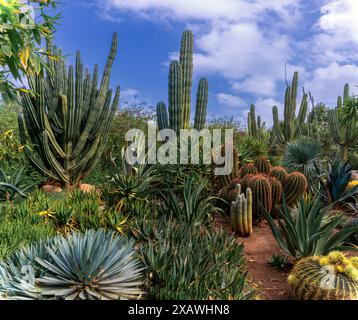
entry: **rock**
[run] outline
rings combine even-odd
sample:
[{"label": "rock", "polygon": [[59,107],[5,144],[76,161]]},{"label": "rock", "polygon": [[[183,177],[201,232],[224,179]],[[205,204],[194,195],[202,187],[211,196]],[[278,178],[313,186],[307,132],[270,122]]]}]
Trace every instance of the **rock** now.
[{"label": "rock", "polygon": [[95,187],[89,184],[80,184],[79,186],[79,190],[85,193],[91,193],[96,191]]},{"label": "rock", "polygon": [[60,193],[62,192],[62,188],[56,185],[45,185],[41,187],[41,190],[47,193]]}]

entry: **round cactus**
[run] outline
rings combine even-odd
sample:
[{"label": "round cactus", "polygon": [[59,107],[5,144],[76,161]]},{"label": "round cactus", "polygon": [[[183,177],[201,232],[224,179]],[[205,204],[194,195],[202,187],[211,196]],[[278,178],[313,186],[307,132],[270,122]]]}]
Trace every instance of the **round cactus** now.
[{"label": "round cactus", "polygon": [[240,178],[236,178],[232,180],[229,185],[231,187],[229,188],[234,188],[239,184],[241,184],[241,180]]},{"label": "round cactus", "polygon": [[271,165],[268,159],[264,157],[260,157],[255,160],[254,164],[257,169],[259,173],[269,174],[271,169]]},{"label": "round cactus", "polygon": [[349,259],[339,252],[332,252],[327,256],[318,256],[305,258],[297,262],[289,276],[288,280],[295,298],[301,300],[358,300],[358,257]]},{"label": "round cactus", "polygon": [[255,176],[255,174],[248,174],[243,178],[241,180],[241,186],[243,191],[245,191],[248,187],[249,182],[251,178]]},{"label": "round cactus", "polygon": [[[237,178],[239,178],[240,174],[239,165],[239,154],[237,148],[234,146],[232,146],[233,150],[233,165],[232,172],[228,175],[224,175],[218,176],[218,184],[220,188],[222,188],[230,184],[231,181]],[[221,156],[225,156],[225,150],[227,146],[223,145],[220,147]]]},{"label": "round cactus", "polygon": [[272,212],[271,210],[272,215],[276,216],[277,214],[278,209],[281,203],[283,190],[283,187],[281,183],[278,179],[273,177],[269,177],[268,179],[271,185],[272,197]]},{"label": "round cactus", "polygon": [[291,206],[292,205],[296,203],[304,194],[307,188],[308,183],[306,178],[302,173],[298,172],[294,172],[290,174],[289,174],[284,184],[284,194],[287,205]]},{"label": "round cactus", "polygon": [[248,188],[252,189],[253,207],[253,216],[255,219],[261,216],[261,209],[260,204],[266,211],[270,213],[272,208],[272,193],[271,186],[269,180],[265,176],[261,174],[257,174],[250,179],[248,183]]},{"label": "round cactus", "polygon": [[288,176],[288,174],[285,168],[281,166],[274,166],[276,167],[272,167],[270,171],[269,176],[277,178],[281,183],[283,186]]},{"label": "round cactus", "polygon": [[258,171],[254,164],[246,164],[244,165],[243,165],[240,171],[240,177],[243,178],[247,175],[250,174],[257,174],[258,172]]}]

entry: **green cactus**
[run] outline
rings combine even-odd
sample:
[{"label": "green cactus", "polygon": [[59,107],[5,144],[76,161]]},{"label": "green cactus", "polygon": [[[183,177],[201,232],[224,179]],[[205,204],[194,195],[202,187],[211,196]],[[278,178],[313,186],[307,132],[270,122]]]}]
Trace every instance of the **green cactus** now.
[{"label": "green cactus", "polygon": [[271,169],[271,165],[268,159],[264,157],[260,157],[256,159],[255,158],[254,164],[257,169],[259,173],[269,174]]},{"label": "green cactus", "polygon": [[294,205],[303,196],[307,189],[308,183],[307,184],[307,179],[302,173],[298,172],[294,172],[290,174],[289,174],[284,184],[284,195],[286,202],[288,206]]},{"label": "green cactus", "polygon": [[280,144],[285,144],[290,141],[299,137],[303,128],[306,119],[308,104],[308,94],[304,92],[303,95],[298,115],[296,118],[296,103],[298,87],[298,72],[295,72],[293,78],[292,85],[287,87],[286,91],[284,109],[283,131],[281,125],[278,114],[278,110],[277,106],[273,106],[273,111],[274,131],[277,139]]},{"label": "green cactus", "polygon": [[169,128],[168,116],[165,103],[163,102],[159,102],[157,105],[157,119],[159,130],[163,130]]},{"label": "green cactus", "polygon": [[271,168],[269,175],[270,177],[274,177],[278,179],[281,183],[283,185],[284,185],[286,180],[288,176],[288,174],[285,168],[281,166],[275,166]]},{"label": "green cactus", "polygon": [[254,164],[246,164],[244,165],[243,165],[240,171],[240,177],[243,178],[247,175],[250,174],[257,174],[258,172],[258,170]]},{"label": "green cactus", "polygon": [[249,187],[246,191],[246,198],[244,194],[241,194],[241,185],[237,185],[237,191],[238,195],[235,201],[232,202],[231,208],[230,219],[230,223],[232,230],[236,233],[241,237],[248,237],[252,235],[253,229],[252,224],[253,220],[252,215],[252,193]]},{"label": "green cactus", "polygon": [[356,144],[356,135],[354,134],[354,130],[345,124],[341,123],[339,119],[339,113],[342,108],[349,97],[350,91],[349,84],[346,84],[344,88],[344,93],[343,98],[338,96],[337,103],[337,108],[332,110],[328,110],[328,122],[332,137],[335,143],[340,146],[341,152],[341,157],[347,162],[349,153],[349,148]]},{"label": "green cactus", "polygon": [[[48,71],[46,75],[32,75],[28,77],[29,88],[36,94],[22,92],[22,98],[23,114],[19,115],[19,129],[22,142],[25,146],[25,152],[29,161],[37,171],[59,182],[67,188],[75,187],[90,173],[97,163],[103,150],[113,118],[119,104],[120,89],[118,88],[112,101],[112,90],[109,89],[110,75],[117,49],[117,35],[114,34],[110,52],[99,89],[98,88],[98,68],[96,64],[92,80],[88,69],[84,71],[79,52],[77,53],[75,70],[71,65],[66,75],[66,66],[62,60],[54,61],[48,60]],[[27,136],[30,137],[34,153],[27,145]],[[53,49],[54,55],[58,55],[58,51]],[[52,50],[50,44],[47,49]]]},{"label": "green cactus", "polygon": [[248,188],[249,182],[251,179],[251,178],[255,176],[257,174],[248,174],[244,176],[241,180],[241,186],[243,191],[244,191]]},{"label": "green cactus", "polygon": [[248,114],[248,119],[247,117],[248,125],[248,132],[251,137],[258,139],[262,139],[264,138],[265,130],[265,122],[261,123],[261,118],[259,115],[256,119],[255,110],[255,106],[252,104],[250,108],[250,112]]},{"label": "green cactus", "polygon": [[[229,185],[235,179],[240,177],[239,162],[239,154],[237,149],[234,145],[233,148],[233,165],[232,172],[228,175],[223,175],[217,176],[217,177],[219,188],[222,188]],[[225,154],[225,145],[221,145],[221,155],[224,156]]]},{"label": "green cactus", "polygon": [[271,186],[269,181],[265,176],[261,174],[257,174],[250,179],[248,183],[248,188],[252,189],[253,205],[253,217],[256,219],[260,217],[261,205],[267,212],[271,212],[272,206],[272,191]]},{"label": "green cactus", "polygon": [[272,207],[271,214],[277,216],[277,211],[280,206],[282,198],[283,188],[282,184],[281,183],[277,178],[273,177],[268,177],[269,182],[270,182],[272,194]]},{"label": "green cactus", "polygon": [[[189,29],[183,33],[181,45],[179,61],[172,61],[170,66],[169,77],[169,105],[168,109],[169,117],[169,127],[178,133],[180,129],[188,129],[190,120],[191,108],[191,98],[193,79],[192,81],[193,71],[193,56],[194,38],[193,34]],[[206,115],[208,100],[208,82],[206,78],[202,78],[199,82],[197,96],[194,127],[200,130],[205,127]],[[158,122],[163,119],[163,106],[161,106],[157,112],[157,116],[159,129],[161,129],[161,124]]]},{"label": "green cactus", "polygon": [[339,252],[332,252],[327,256],[315,256],[302,259],[297,262],[289,276],[288,280],[295,298],[301,300],[358,300],[358,261],[357,257],[349,259]]}]

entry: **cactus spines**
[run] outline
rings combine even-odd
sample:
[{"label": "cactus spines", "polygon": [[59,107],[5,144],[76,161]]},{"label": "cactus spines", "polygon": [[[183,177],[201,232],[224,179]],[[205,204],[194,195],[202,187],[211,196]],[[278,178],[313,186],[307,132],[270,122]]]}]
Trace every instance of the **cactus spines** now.
[{"label": "cactus spines", "polygon": [[259,172],[254,164],[246,164],[244,165],[243,165],[240,171],[240,177],[243,178],[247,175],[250,174],[256,174]]},{"label": "cactus spines", "polygon": [[159,129],[159,130],[163,130],[169,128],[168,116],[166,106],[164,102],[159,102],[157,105],[157,121]]},{"label": "cactus spines", "polygon": [[283,188],[282,184],[281,183],[277,178],[273,177],[268,177],[269,182],[270,182],[272,194],[272,209],[271,213],[274,215],[276,215],[278,207],[280,206],[282,198]]},{"label": "cactus spines", "polygon": [[257,169],[259,173],[269,174],[271,169],[271,165],[268,159],[264,157],[260,157],[256,159],[255,160],[254,164]]},{"label": "cactus spines", "polygon": [[241,237],[248,237],[252,235],[253,229],[252,224],[253,220],[252,215],[252,193],[250,189],[246,189],[246,196],[243,194],[241,194],[241,188],[239,184],[237,188],[238,195],[235,201],[232,202],[230,216],[230,223],[232,230],[236,233]]},{"label": "cactus spines", "polygon": [[180,55],[180,63],[182,68],[183,94],[182,102],[183,116],[183,128],[186,129],[189,127],[189,123],[191,107],[191,94],[192,86],[193,64],[193,57],[194,37],[192,31],[187,30],[183,33],[182,37]]},{"label": "cactus spines", "polygon": [[358,300],[358,271],[357,258],[348,258],[339,252],[332,252],[325,256],[319,256],[309,257],[299,260],[295,265],[292,271],[288,277],[288,281],[290,285],[295,298],[301,300]]},{"label": "cactus spines", "polygon": [[[239,165],[239,156],[237,148],[233,145],[232,144],[233,158],[233,165],[232,172],[228,175],[221,175],[217,177],[219,187],[221,188],[230,184],[233,179],[239,178],[240,174]],[[221,155],[225,157],[225,152],[226,148],[225,144],[223,144],[220,149]]]},{"label": "cactus spines", "polygon": [[307,184],[307,179],[302,173],[298,172],[294,172],[290,174],[289,174],[284,184],[284,195],[287,205],[291,206],[297,202],[299,198],[301,198],[304,194],[307,188],[308,182]]},{"label": "cactus spines", "polygon": [[177,61],[172,61],[170,65],[169,78],[169,120],[170,126],[178,135],[181,128],[182,130],[183,120],[183,113],[182,104],[183,92],[182,69],[180,63]]},{"label": "cactus spines", "polygon": [[208,80],[205,78],[201,78],[199,82],[197,94],[196,108],[195,115],[194,124],[194,128],[200,131],[200,130],[204,129],[206,121],[206,117],[208,101]]},{"label": "cactus spines", "polygon": [[293,139],[297,138],[301,135],[301,131],[306,118],[308,105],[308,94],[304,92],[303,95],[298,115],[296,116],[296,104],[298,85],[298,72],[295,71],[291,86],[287,86],[285,97],[284,112],[283,129],[282,131],[281,124],[279,118],[277,105],[273,107],[273,111],[274,131],[276,136],[279,143],[285,144]]},{"label": "cactus spines", "polygon": [[243,191],[245,191],[248,187],[250,179],[256,175],[254,174],[248,174],[246,175],[245,176],[245,177],[241,179],[241,186]]},{"label": "cactus spines", "polygon": [[255,106],[252,104],[250,107],[250,111],[248,114],[248,119],[247,117],[248,125],[248,132],[250,136],[254,138],[261,139],[264,137],[265,126],[265,122],[262,123],[261,118],[259,115],[256,119],[255,110]]},{"label": "cactus spines", "polygon": [[282,184],[283,186],[288,176],[288,174],[285,168],[281,166],[274,166],[276,167],[272,167],[270,171],[269,176],[277,178]]},{"label": "cactus spines", "polygon": [[[112,100],[112,91],[109,87],[111,70],[117,51],[117,34],[114,33],[111,48],[101,82],[98,89],[98,66],[95,66],[92,80],[88,70],[84,70],[79,52],[76,56],[76,68],[70,67],[67,73],[64,61],[48,61],[49,70],[43,75],[28,75],[28,81],[30,89],[37,94],[31,95],[27,92],[22,93],[23,114],[19,114],[19,129],[23,146],[27,144],[27,136],[33,145],[33,152],[26,146],[25,151],[29,161],[35,169],[57,181],[67,188],[74,188],[88,175],[98,162],[108,135],[112,120],[119,104],[120,89],[118,87]],[[48,51],[53,50],[54,54],[58,53],[57,49],[53,48],[48,43]],[[33,157],[33,153],[37,153],[37,157]]]},{"label": "cactus spines", "polygon": [[252,189],[253,205],[253,217],[256,219],[260,217],[261,205],[267,212],[271,212],[272,206],[272,193],[271,186],[269,180],[265,176],[261,174],[257,174],[251,178],[248,184],[248,188]]}]

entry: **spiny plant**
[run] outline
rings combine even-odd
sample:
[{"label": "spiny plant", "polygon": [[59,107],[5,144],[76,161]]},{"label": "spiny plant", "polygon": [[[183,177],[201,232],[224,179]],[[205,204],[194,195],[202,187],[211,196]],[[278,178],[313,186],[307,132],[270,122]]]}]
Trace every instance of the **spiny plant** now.
[{"label": "spiny plant", "polygon": [[[70,66],[67,73],[65,63],[61,60],[48,59],[48,71],[45,76],[36,74],[28,76],[29,87],[35,94],[23,92],[22,96],[23,114],[19,114],[19,127],[22,143],[25,147],[25,152],[29,161],[33,167],[41,173],[59,182],[67,188],[77,187],[81,180],[88,176],[99,160],[107,138],[114,114],[118,108],[120,92],[119,86],[112,101],[112,91],[109,87],[111,69],[114,61],[117,49],[117,34],[114,34],[110,52],[99,89],[98,88],[98,68],[96,64],[92,78],[88,69],[84,70],[79,51],[77,52],[75,68]],[[32,144],[32,150],[27,144],[27,134]],[[59,51],[55,47],[54,54]],[[48,52],[52,50],[49,44]]]},{"label": "spiny plant", "polygon": [[[134,243],[126,238],[118,237],[112,232],[88,230],[84,233],[71,233],[67,238],[59,236],[21,250],[8,259],[0,262],[0,293],[6,298],[15,300],[20,299],[35,300],[33,299],[98,300],[139,299],[144,293],[139,288],[142,284],[142,270],[139,266],[139,261],[135,258]],[[28,281],[23,280],[22,272],[25,266],[28,266],[30,272]]]},{"label": "spiny plant", "polygon": [[0,201],[10,200],[14,200],[18,196],[27,197],[27,191],[31,189],[35,184],[23,184],[23,176],[24,168],[19,169],[15,174],[5,172],[1,167],[0,169]]},{"label": "spiny plant", "polygon": [[[191,108],[191,100],[193,68],[194,35],[191,30],[187,30],[183,33],[182,37],[179,61],[173,60],[170,65],[169,76],[169,100],[168,113],[164,101],[157,104],[157,117],[158,125],[160,130],[169,129],[175,130],[178,134],[180,129],[188,129],[189,127]],[[199,82],[197,94],[194,128],[201,131],[205,126],[206,118],[206,113],[208,101],[208,82],[206,78],[201,78]]]},{"label": "spiny plant", "polygon": [[265,128],[265,122],[261,122],[261,117],[259,116],[258,115],[256,119],[255,110],[255,106],[252,104],[250,108],[250,112],[248,114],[248,119],[247,117],[248,125],[248,133],[250,137],[261,140],[266,138],[265,137],[265,133],[266,135]]},{"label": "spiny plant", "polygon": [[254,164],[257,169],[259,173],[268,174],[270,174],[269,173],[271,169],[271,165],[269,161],[266,157],[259,157],[255,159]]},{"label": "spiny plant", "polygon": [[273,107],[273,113],[274,131],[277,139],[280,144],[285,144],[288,142],[301,136],[306,117],[308,105],[308,94],[304,92],[302,98],[300,107],[298,115],[296,117],[296,103],[298,87],[298,72],[295,72],[293,78],[291,86],[287,86],[285,97],[284,109],[283,130],[279,118],[277,105]]},{"label": "spiny plant", "polygon": [[291,265],[290,261],[289,263],[289,258],[287,255],[279,254],[273,254],[268,262],[270,265],[272,267],[276,269],[286,269],[290,267]]},{"label": "spiny plant", "polygon": [[281,166],[276,166],[271,168],[269,175],[271,177],[277,178],[282,184],[283,186],[288,176],[288,174],[285,168]]},{"label": "spiny plant", "polygon": [[303,196],[307,189],[308,184],[305,175],[299,172],[292,172],[292,173],[288,175],[283,186],[283,191],[285,196],[286,202],[289,206],[295,205],[299,198]]},{"label": "spiny plant", "polygon": [[[232,170],[230,174],[224,175],[220,175],[216,177],[217,183],[219,188],[222,188],[227,186],[235,179],[239,178],[240,174],[239,165],[239,154],[237,149],[234,145],[228,144],[223,144],[220,149],[221,156],[226,157],[225,153],[227,149],[231,147],[232,149]],[[213,154],[214,161],[217,162],[216,157],[216,149]],[[226,166],[230,166],[230,163],[225,163]]]},{"label": "spiny plant", "polygon": [[270,213],[272,209],[272,191],[271,186],[269,180],[265,176],[261,174],[256,174],[258,175],[253,176],[248,183],[248,188],[252,189],[253,207],[253,216],[255,220],[261,217],[262,207]]},{"label": "spiny plant", "polygon": [[288,281],[295,297],[300,300],[358,300],[358,261],[357,257],[352,258],[348,258],[339,252],[332,252],[325,256],[318,256],[308,257],[297,262],[289,276]]},{"label": "spiny plant", "polygon": [[241,167],[240,172],[240,177],[243,178],[247,175],[250,174],[257,174],[259,173],[257,168],[254,164],[250,163],[249,164],[245,164]]}]

